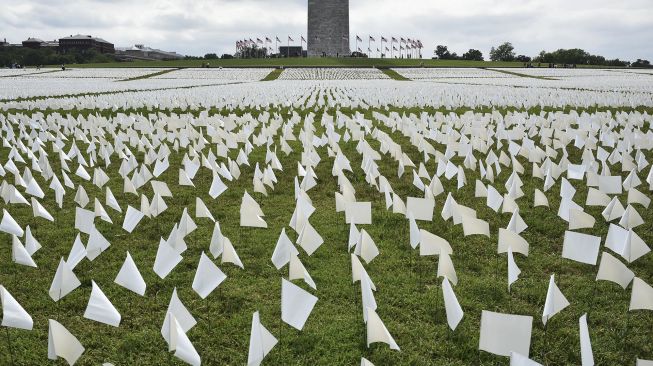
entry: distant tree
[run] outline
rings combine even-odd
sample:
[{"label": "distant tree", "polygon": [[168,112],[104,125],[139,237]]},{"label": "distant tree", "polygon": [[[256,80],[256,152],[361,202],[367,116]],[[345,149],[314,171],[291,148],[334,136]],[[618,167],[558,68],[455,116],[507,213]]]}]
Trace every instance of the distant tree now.
[{"label": "distant tree", "polygon": [[234,57],[233,55],[229,54],[224,54],[219,58],[224,59],[233,59]]},{"label": "distant tree", "polygon": [[640,59],[636,59],[638,60],[634,62],[630,65],[633,67],[647,68],[651,68],[652,66],[649,60]]},{"label": "distant tree", "polygon": [[204,57],[204,59],[211,60],[218,59],[218,58],[217,54],[213,53],[207,53]]},{"label": "distant tree", "polygon": [[248,47],[240,48],[238,52],[234,56],[238,58],[266,58],[268,54],[268,49],[264,47],[260,48],[255,44]]},{"label": "distant tree", "polygon": [[8,46],[2,48],[0,52],[0,67],[10,66],[14,64],[19,64],[25,66],[50,65],[56,65],[78,63],[103,63],[116,61],[114,55],[97,53],[95,50],[71,51],[64,54],[57,53],[55,49],[48,47],[37,49],[31,49],[23,47],[12,47]]},{"label": "distant tree", "polygon": [[509,42],[507,42],[495,48],[493,46],[490,52],[490,59],[493,61],[513,61],[515,58],[514,46]]},{"label": "distant tree", "polygon": [[531,62],[532,58],[524,55],[520,55],[515,58],[517,62],[518,61],[523,63],[527,63]]},{"label": "distant tree", "polygon": [[483,53],[479,50],[473,49],[471,49],[462,55],[462,59],[472,61],[484,61]]},{"label": "distant tree", "polygon": [[445,60],[451,59],[452,56],[447,46],[443,45],[439,45],[436,47],[435,54],[438,59]]},{"label": "distant tree", "polygon": [[597,55],[593,55],[586,51],[581,49],[576,48],[574,49],[561,49],[551,52],[542,51],[534,60],[535,62],[570,65],[588,65],[611,66],[621,67],[628,66],[629,62],[620,60],[618,59],[608,60],[603,56]]},{"label": "distant tree", "polygon": [[615,59],[613,60],[606,60],[604,64],[604,65],[609,66],[624,67],[631,66],[631,62],[627,61],[623,61],[619,59]]}]

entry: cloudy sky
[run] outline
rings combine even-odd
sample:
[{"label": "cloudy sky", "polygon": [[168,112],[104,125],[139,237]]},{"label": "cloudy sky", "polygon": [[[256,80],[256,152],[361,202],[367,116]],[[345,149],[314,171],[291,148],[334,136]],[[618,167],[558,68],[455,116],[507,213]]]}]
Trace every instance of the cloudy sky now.
[{"label": "cloudy sky", "polygon": [[[487,54],[491,46],[510,40],[519,54],[536,55],[539,51],[578,47],[607,57],[631,60],[639,58],[653,59],[653,0],[350,0],[351,32],[365,38],[369,35],[402,36],[421,39],[426,46],[425,56],[430,57],[436,44],[444,44],[460,54],[470,48],[477,48]],[[203,55],[208,52],[233,53],[235,40],[278,35],[283,40],[290,34],[297,38],[306,33],[307,0],[29,0],[0,0],[0,36],[15,44],[31,36],[49,40],[79,33],[102,37],[118,46],[128,46],[141,43],[149,46],[191,55]]]}]

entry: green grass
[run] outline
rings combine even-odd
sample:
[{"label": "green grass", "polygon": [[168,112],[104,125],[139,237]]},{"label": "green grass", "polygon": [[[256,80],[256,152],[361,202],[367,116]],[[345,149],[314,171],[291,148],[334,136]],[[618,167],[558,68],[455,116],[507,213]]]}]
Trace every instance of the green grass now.
[{"label": "green grass", "polygon": [[179,70],[178,68],[176,69],[165,70],[148,74],[136,77],[125,79],[119,81],[134,81],[139,80],[152,78],[158,76],[164,75],[171,72]]},{"label": "green grass", "polygon": [[488,68],[487,70],[515,76],[519,76],[520,77],[537,79],[544,80],[549,80],[554,81],[559,79],[548,77],[532,75],[505,70],[494,69]]},{"label": "green grass", "polygon": [[386,68],[380,68],[380,69],[383,73],[389,77],[394,80],[403,81],[411,81],[410,79],[402,75],[396,71],[392,69]]},{"label": "green grass", "polygon": [[279,68],[275,69],[271,72],[264,78],[260,81],[272,81],[276,80],[280,77],[284,70],[282,68]]},{"label": "green grass", "polygon": [[0,76],[0,78],[9,78],[22,77],[28,75],[44,74],[57,72],[61,70],[59,70],[43,69],[46,71],[36,72],[22,73],[14,75],[8,75]]},{"label": "green grass", "polygon": [[[522,68],[524,64],[519,62],[502,62],[480,61],[450,60],[415,59],[386,59],[348,58],[282,58],[278,59],[243,59],[211,60],[211,67],[268,67],[272,68],[283,67],[448,67],[477,68],[481,67],[492,68]],[[176,60],[174,61],[143,61],[96,64],[77,64],[67,65],[71,68],[93,68],[106,67],[110,68],[121,67],[158,67],[181,68],[200,68],[207,60]]]},{"label": "green grass", "polygon": [[[250,157],[251,167],[242,166],[242,177],[236,182],[224,182],[231,188],[215,201],[207,195],[213,175],[202,167],[194,181],[197,188],[176,185],[183,150],[170,156],[170,169],[157,179],[168,182],[175,198],[166,199],[169,209],[156,219],[144,219],[130,236],[121,229],[122,216],[105,206],[115,225],[96,220],[97,227],[113,245],[93,262],[83,261],[75,270],[83,285],[56,304],[46,294],[60,258],[66,257],[75,238],[73,191],[67,191],[63,210],[58,211],[45,181],[35,176],[48,195],[43,203],[56,219],[55,223],[33,218],[30,207],[12,205],[7,208],[20,225],[29,225],[44,248],[34,255],[38,270],[11,264],[11,240],[7,234],[0,235],[0,281],[35,319],[34,331],[9,330],[17,366],[45,364],[47,355],[47,318],[57,319],[87,347],[79,365],[95,365],[110,361],[116,365],[183,365],[166,352],[166,345],[159,332],[173,288],[177,287],[180,298],[199,322],[188,334],[206,365],[241,365],[246,363],[252,312],[259,310],[263,324],[281,340],[264,361],[262,365],[357,365],[362,355],[377,365],[506,365],[508,360],[477,351],[481,310],[489,310],[534,316],[531,357],[548,365],[580,364],[578,317],[590,310],[590,333],[597,365],[632,365],[636,357],[653,359],[651,337],[652,313],[627,313],[630,292],[608,282],[594,283],[596,268],[571,262],[560,257],[565,225],[557,216],[558,187],[546,193],[552,209],[534,208],[528,197],[518,200],[529,229],[523,235],[531,247],[530,257],[515,256],[523,275],[508,294],[506,283],[506,257],[496,255],[497,229],[508,225],[510,215],[495,213],[474,197],[474,181],[479,175],[466,171],[468,186],[456,191],[455,180],[442,182],[459,203],[477,209],[479,217],[490,222],[493,237],[463,237],[462,228],[439,218],[447,194],[437,197],[433,223],[419,223],[419,227],[450,240],[460,284],[453,288],[466,314],[455,334],[448,330],[436,273],[437,257],[420,258],[408,245],[408,221],[385,210],[383,197],[365,182],[355,141],[339,143],[355,172],[346,174],[354,186],[359,201],[373,201],[373,226],[365,226],[382,253],[366,268],[377,287],[378,313],[403,351],[393,352],[384,345],[365,346],[359,285],[351,284],[350,261],[346,248],[349,229],[342,214],[336,213],[333,192],[337,190],[337,179],[331,175],[332,161],[324,147],[317,150],[323,160],[316,169],[319,185],[308,193],[317,209],[310,221],[326,242],[311,258],[301,252],[300,258],[317,284],[317,292],[295,281],[320,298],[302,333],[280,323],[280,277],[289,270],[278,272],[269,261],[281,229],[286,227],[292,241],[298,236],[287,226],[294,209],[293,195],[297,161],[301,159],[302,145],[294,140],[290,156],[277,152],[285,171],[275,172],[279,182],[267,197],[252,193],[253,166],[265,163],[265,145],[255,147]],[[151,272],[160,236],[166,237],[186,206],[194,217],[195,197],[202,198],[235,246],[246,270],[217,263],[229,278],[204,301],[190,289],[201,251],[207,252],[214,223],[197,218],[198,230],[185,239],[189,247],[182,261],[164,281]],[[120,328],[114,328],[82,318],[91,289],[91,280],[95,280],[124,317]],[[128,249],[148,284],[144,299],[112,283]],[[557,284],[573,305],[551,319],[545,332],[540,319],[549,275],[556,272]],[[238,228],[240,202],[245,189],[261,204],[269,229]],[[397,163],[385,155],[378,166],[400,196],[419,196],[409,171],[401,178],[396,177]],[[111,178],[109,186],[122,206],[140,207],[140,197],[122,193],[122,179],[118,174],[119,160],[114,154],[111,167],[104,169]],[[390,135],[415,163],[423,156],[410,142],[410,138],[375,121],[375,126]],[[653,255],[648,255],[629,266],[639,277],[652,284]],[[529,198],[543,182],[530,178],[531,164],[519,157],[525,169],[523,190]],[[73,181],[84,186],[90,197],[104,202],[104,191],[70,174]],[[391,109],[382,113],[434,113],[445,109],[431,108]],[[214,113],[259,116],[258,110],[210,110]],[[10,364],[5,336],[0,341],[0,364]],[[377,109],[338,109],[345,114],[361,113],[370,120]],[[636,230],[648,244],[653,243],[653,232],[648,225]],[[60,172],[59,159],[55,159],[50,144],[45,144],[54,172]],[[606,236],[608,225],[599,219],[593,234]],[[581,151],[569,145],[569,161],[580,162]],[[588,189],[576,183],[577,202],[584,202]],[[293,111],[302,116],[314,111],[318,122],[325,110],[299,109]],[[80,114],[114,116],[123,111],[88,111]],[[653,211],[637,207],[647,224],[653,221]],[[378,151],[381,144],[368,134],[365,139]],[[496,181],[504,182],[512,172],[505,168]],[[288,116],[288,108],[272,108],[272,113]],[[0,148],[0,161],[5,161],[10,149]],[[425,164],[430,173],[436,170],[435,160]],[[147,184],[141,191],[151,199],[152,189]],[[326,130],[319,123],[315,123],[318,137]],[[587,211],[600,218],[601,209],[593,208]],[[130,146],[142,164],[143,153]],[[146,116],[157,111],[130,111]],[[77,140],[81,152],[88,146]],[[73,141],[68,141],[64,151],[69,151]],[[491,112],[491,106],[478,112]],[[468,110],[451,111],[460,115]],[[617,163],[612,172],[621,171]]]}]

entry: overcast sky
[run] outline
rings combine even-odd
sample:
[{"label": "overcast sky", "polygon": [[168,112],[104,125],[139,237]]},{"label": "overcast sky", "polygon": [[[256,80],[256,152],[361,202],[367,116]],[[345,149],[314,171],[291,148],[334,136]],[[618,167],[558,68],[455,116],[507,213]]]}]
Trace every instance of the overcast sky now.
[{"label": "overcast sky", "polygon": [[[631,60],[642,58],[653,60],[653,0],[350,0],[351,41],[356,33],[366,40],[367,35],[401,36],[420,39],[426,47],[424,57],[430,57],[436,44],[448,45],[451,50],[461,54],[469,48],[478,48],[486,54],[492,46],[510,40],[519,54],[536,55],[539,51],[578,47],[607,57]],[[119,46],[141,44],[191,55],[203,55],[209,52],[233,54],[235,41],[242,38],[273,37],[277,35],[284,41],[289,33],[296,40],[306,33],[307,0],[4,0],[0,0],[0,36],[15,44],[31,36],[49,40],[80,33],[101,37]]]}]

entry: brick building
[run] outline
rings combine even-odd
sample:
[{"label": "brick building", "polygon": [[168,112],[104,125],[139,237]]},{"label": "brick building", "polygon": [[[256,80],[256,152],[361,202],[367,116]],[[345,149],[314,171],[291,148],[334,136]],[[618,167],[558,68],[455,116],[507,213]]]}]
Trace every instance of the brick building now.
[{"label": "brick building", "polygon": [[71,36],[59,39],[59,48],[60,52],[65,53],[71,50],[83,51],[88,50],[93,50],[103,54],[115,54],[115,49],[113,44],[103,39],[90,36],[91,35],[79,35]]}]

